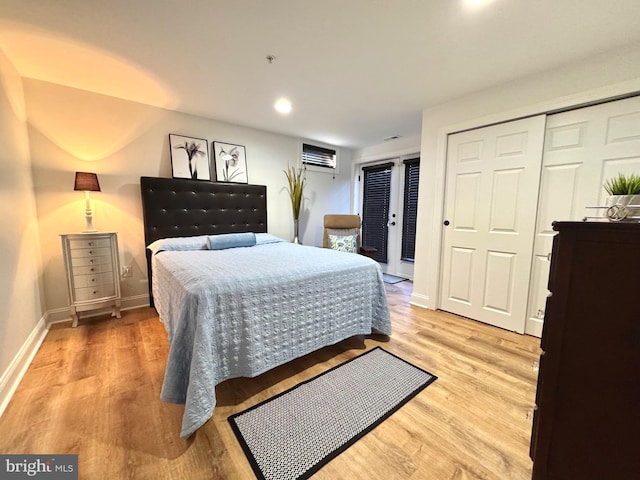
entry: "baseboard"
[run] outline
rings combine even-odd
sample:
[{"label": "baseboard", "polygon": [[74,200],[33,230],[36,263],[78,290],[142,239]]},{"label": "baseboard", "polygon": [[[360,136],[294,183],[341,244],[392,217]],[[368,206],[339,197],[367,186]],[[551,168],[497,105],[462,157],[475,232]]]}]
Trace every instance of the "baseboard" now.
[{"label": "baseboard", "polygon": [[49,323],[47,319],[48,311],[39,321],[7,369],[0,378],[0,417],[3,414],[11,399],[32,361],[47,333]]},{"label": "baseboard", "polygon": [[525,334],[531,335],[539,338],[542,336],[543,324],[543,319],[530,318],[526,320],[525,327]]},{"label": "baseboard", "polygon": [[149,307],[149,296],[146,292],[145,294],[127,297],[122,299],[122,303],[121,310],[127,310],[144,307]]},{"label": "baseboard", "polygon": [[429,309],[433,309],[429,306],[429,297],[421,294],[416,293],[412,293],[410,299],[410,304],[416,306],[423,308]]}]

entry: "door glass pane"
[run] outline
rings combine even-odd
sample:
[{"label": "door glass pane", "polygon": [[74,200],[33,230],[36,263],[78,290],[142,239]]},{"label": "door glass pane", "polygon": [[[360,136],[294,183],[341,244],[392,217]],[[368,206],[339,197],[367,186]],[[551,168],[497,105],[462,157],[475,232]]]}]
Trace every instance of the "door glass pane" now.
[{"label": "door glass pane", "polygon": [[363,168],[364,176],[363,208],[362,223],[362,246],[376,247],[377,251],[373,258],[378,262],[387,263],[388,234],[389,208],[391,185],[391,171],[392,163]]},{"label": "door glass pane", "polygon": [[403,215],[402,238],[401,259],[405,261],[413,261],[415,254],[415,245],[417,214],[420,158],[404,160],[405,167],[404,190]]}]

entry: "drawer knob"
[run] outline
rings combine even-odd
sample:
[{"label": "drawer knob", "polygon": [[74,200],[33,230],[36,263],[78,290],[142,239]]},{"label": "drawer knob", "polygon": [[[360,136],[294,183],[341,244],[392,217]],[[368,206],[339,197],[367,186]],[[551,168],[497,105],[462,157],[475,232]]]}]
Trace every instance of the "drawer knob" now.
[{"label": "drawer knob", "polygon": [[91,250],[87,253],[89,253],[89,255],[93,255],[95,253]]},{"label": "drawer knob", "polygon": [[97,280],[94,278],[92,278],[91,281],[94,282]]},{"label": "drawer knob", "polygon": [[88,242],[88,246],[91,246],[89,247],[93,246],[93,242]]},{"label": "drawer knob", "polygon": [[96,271],[94,270],[96,269],[92,267],[90,270],[92,272]]},{"label": "drawer knob", "polygon": [[97,291],[94,290],[92,293],[95,295],[96,293],[97,295]]},{"label": "drawer knob", "polygon": [[88,262],[92,264],[94,263],[94,260],[92,259]]}]

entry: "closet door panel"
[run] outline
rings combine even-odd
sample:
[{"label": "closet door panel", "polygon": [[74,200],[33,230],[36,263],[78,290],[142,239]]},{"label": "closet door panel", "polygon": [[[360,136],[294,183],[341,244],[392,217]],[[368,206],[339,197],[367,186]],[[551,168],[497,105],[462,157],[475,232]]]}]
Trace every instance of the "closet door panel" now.
[{"label": "closet door panel", "polygon": [[608,179],[620,173],[640,173],[640,96],[547,116],[540,193],[536,226],[532,267],[532,281],[530,286],[526,332],[537,336],[541,336],[547,289],[548,266],[554,233],[551,227],[552,221],[576,221],[593,216],[604,216],[604,209],[590,209],[586,207],[605,205],[607,195],[602,185]]},{"label": "closet door panel", "polygon": [[442,309],[520,333],[524,332],[533,242],[545,124],[545,116],[539,116],[450,135],[448,143],[445,219],[449,221],[444,233],[442,289],[440,303]]}]

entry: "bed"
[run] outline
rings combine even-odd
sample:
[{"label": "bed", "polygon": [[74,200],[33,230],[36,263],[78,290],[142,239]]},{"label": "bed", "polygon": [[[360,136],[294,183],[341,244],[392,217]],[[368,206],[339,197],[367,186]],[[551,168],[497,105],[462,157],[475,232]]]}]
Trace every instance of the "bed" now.
[{"label": "bed", "polygon": [[369,334],[375,331],[389,335],[391,331],[389,314],[380,267],[376,262],[364,256],[308,246],[295,245],[267,233],[266,186],[218,183],[179,179],[140,177],[151,299],[168,333],[170,348],[161,395],[164,401],[186,405],[180,436],[187,438],[211,417],[216,403],[215,386],[225,380],[237,377],[253,377],[296,358],[355,335]]}]

